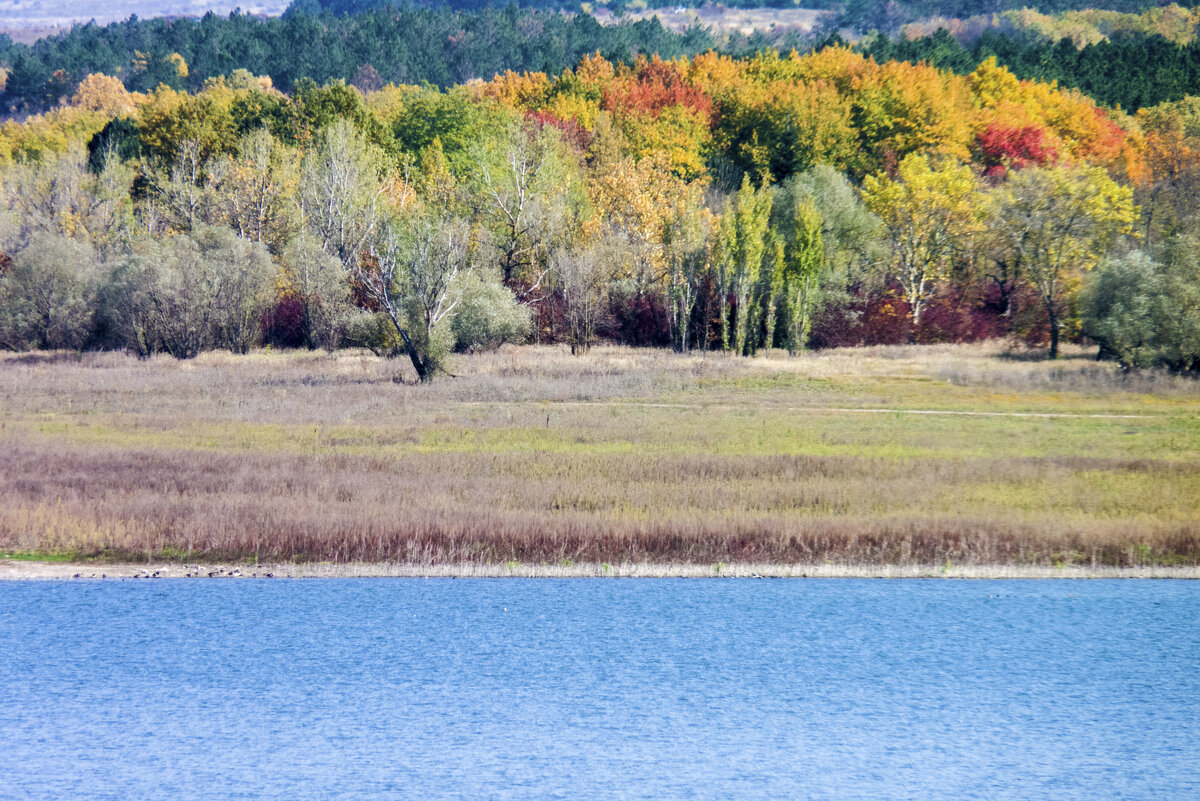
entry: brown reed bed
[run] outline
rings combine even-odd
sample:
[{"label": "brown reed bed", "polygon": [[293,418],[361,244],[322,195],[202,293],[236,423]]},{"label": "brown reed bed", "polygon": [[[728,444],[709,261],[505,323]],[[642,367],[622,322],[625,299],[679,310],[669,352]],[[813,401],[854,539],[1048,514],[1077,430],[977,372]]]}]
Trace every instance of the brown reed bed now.
[{"label": "brown reed bed", "polygon": [[[552,348],[524,348],[461,359],[450,368],[455,376],[424,388],[410,383],[402,365],[363,354],[210,354],[191,362],[133,360],[118,354],[6,356],[0,363],[0,547],[12,553],[66,554],[78,559],[368,563],[420,566],[745,564],[897,566],[1200,566],[1200,396],[1193,383],[1158,375],[1133,382],[1078,355],[1053,366],[1014,358],[994,345],[829,352],[800,358],[734,359],[608,348],[581,359]],[[1051,418],[910,415],[912,410],[1062,415]],[[882,406],[896,412],[858,416],[844,410]]]}]

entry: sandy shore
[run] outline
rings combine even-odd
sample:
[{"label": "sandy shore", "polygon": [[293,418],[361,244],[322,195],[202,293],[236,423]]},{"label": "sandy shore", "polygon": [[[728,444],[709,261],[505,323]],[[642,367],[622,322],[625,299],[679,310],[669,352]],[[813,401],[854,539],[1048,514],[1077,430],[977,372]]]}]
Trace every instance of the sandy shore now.
[{"label": "sandy shore", "polygon": [[0,580],[128,579],[143,578],[189,579],[194,578],[261,579],[290,578],[444,577],[455,578],[713,578],[940,578],[963,579],[1041,579],[1150,578],[1200,579],[1200,566],[1127,568],[1071,566],[1061,568],[1037,566],[985,565],[953,566],[929,565],[890,566],[775,564],[634,564],[614,565],[592,564],[552,565],[526,564],[472,564],[424,565],[378,563],[321,563],[272,565],[79,563],[0,560]]}]

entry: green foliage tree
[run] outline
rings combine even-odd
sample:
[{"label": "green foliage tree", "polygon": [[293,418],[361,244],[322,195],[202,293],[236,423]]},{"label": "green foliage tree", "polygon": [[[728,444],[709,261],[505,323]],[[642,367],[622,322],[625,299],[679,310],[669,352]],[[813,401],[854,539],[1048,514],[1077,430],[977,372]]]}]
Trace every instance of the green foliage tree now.
[{"label": "green foliage tree", "polygon": [[777,202],[777,213],[772,224],[788,238],[791,222],[795,220],[794,209],[805,199],[811,200],[821,218],[822,249],[826,263],[827,277],[847,285],[862,283],[871,264],[880,261],[885,254],[882,240],[883,228],[881,220],[868,210],[857,189],[843,173],[827,165],[819,165],[811,170],[788,179],[779,188],[783,194]]},{"label": "green foliage tree", "polygon": [[786,251],[784,240],[777,231],[771,229],[768,233],[763,274],[761,280],[761,300],[759,304],[763,318],[763,347],[770,348],[775,346],[778,314],[780,303],[787,303],[783,293],[785,287]]},{"label": "green foliage tree", "polygon": [[[688,352],[692,341],[691,321],[703,283],[712,275],[713,219],[706,211],[694,193],[680,196],[676,206],[666,218],[663,229],[663,254],[665,263],[673,346],[677,352]],[[701,346],[707,348],[707,329],[700,332]]]},{"label": "green foliage tree", "polygon": [[504,135],[512,131],[515,120],[512,110],[488,103],[480,103],[465,87],[456,87],[444,92],[432,87],[420,88],[405,88],[400,107],[389,119],[394,145],[398,153],[419,154],[438,140],[452,172],[457,176],[469,175],[478,165],[477,155],[482,144],[501,155],[514,140]]},{"label": "green foliage tree", "polygon": [[812,200],[796,193],[792,211],[793,222],[790,240],[786,243],[783,274],[788,296],[790,326],[788,339],[790,352],[795,354],[805,350],[812,321],[812,312],[821,287],[825,258],[821,216]]},{"label": "green foliage tree", "polygon": [[756,344],[750,337],[750,325],[753,291],[757,288],[766,250],[766,242],[773,196],[769,187],[765,185],[755,189],[748,175],[743,178],[742,187],[731,200],[728,208],[721,221],[720,240],[723,285],[733,296],[737,305],[733,322],[733,337],[730,343],[725,312],[722,308],[723,346],[739,354],[748,355],[753,352]]}]

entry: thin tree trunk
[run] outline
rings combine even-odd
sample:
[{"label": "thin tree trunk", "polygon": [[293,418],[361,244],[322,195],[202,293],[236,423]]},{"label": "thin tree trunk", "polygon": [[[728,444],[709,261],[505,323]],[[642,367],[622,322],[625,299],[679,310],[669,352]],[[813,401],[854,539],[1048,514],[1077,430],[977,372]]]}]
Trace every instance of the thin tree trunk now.
[{"label": "thin tree trunk", "polygon": [[1053,304],[1047,304],[1050,322],[1050,347],[1049,358],[1053,360],[1057,359],[1059,354],[1059,319]]},{"label": "thin tree trunk", "polygon": [[918,300],[912,305],[911,310],[912,324],[907,337],[908,344],[915,344],[917,340],[917,335],[920,324],[920,318],[922,307],[922,303]]},{"label": "thin tree trunk", "polygon": [[729,325],[728,298],[727,293],[723,293],[719,305],[721,328],[722,349],[727,352],[730,348],[729,335]]},{"label": "thin tree trunk", "polygon": [[769,294],[765,316],[764,329],[764,338],[763,347],[768,350],[774,347],[774,343],[776,324],[776,299],[774,294]]}]

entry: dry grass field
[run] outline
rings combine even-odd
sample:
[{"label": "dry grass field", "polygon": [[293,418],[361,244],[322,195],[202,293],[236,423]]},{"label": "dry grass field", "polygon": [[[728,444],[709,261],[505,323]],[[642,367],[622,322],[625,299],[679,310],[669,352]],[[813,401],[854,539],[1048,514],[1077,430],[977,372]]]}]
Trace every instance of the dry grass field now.
[{"label": "dry grass field", "polygon": [[604,347],[578,359],[557,348],[526,347],[455,359],[449,376],[430,386],[417,386],[403,365],[358,352],[210,354],[186,363],[163,357],[142,361],[120,354],[6,354],[0,358],[0,550],[9,555],[108,560],[389,562],[413,565],[606,563],[1127,566],[1200,565],[1200,385],[1159,374],[1126,377],[1077,350],[1055,364],[993,345],[842,349],[790,359],[778,355],[750,360]]}]

